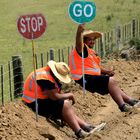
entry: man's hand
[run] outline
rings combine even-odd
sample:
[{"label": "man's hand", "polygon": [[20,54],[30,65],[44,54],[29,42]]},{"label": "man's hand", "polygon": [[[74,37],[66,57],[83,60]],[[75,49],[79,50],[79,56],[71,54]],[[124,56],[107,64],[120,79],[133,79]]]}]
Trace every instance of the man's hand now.
[{"label": "man's hand", "polygon": [[72,105],[75,104],[75,100],[74,95],[73,93],[67,93],[68,95],[68,99],[72,101]]},{"label": "man's hand", "polygon": [[44,94],[47,94],[49,98],[53,100],[56,100],[65,99],[63,100],[67,99],[71,100],[73,105],[74,104],[75,104],[74,94],[72,93],[64,93],[62,90],[60,95],[60,93],[58,93],[57,89],[52,89],[54,90],[48,90],[44,91]]},{"label": "man's hand", "polygon": [[115,72],[114,73],[115,68],[112,66],[110,66],[110,67],[107,74],[110,76],[114,76]]},{"label": "man's hand", "polygon": [[78,33],[82,33],[85,29],[85,24],[79,24],[77,31]]},{"label": "man's hand", "polygon": [[101,73],[105,75],[112,76],[114,76],[115,72],[114,73],[114,68],[109,69],[105,69],[105,68],[101,66]]},{"label": "man's hand", "polygon": [[114,76],[115,73],[114,70],[109,70],[106,74],[109,76]]},{"label": "man's hand", "polygon": [[85,24],[80,24],[77,29],[76,38],[76,42],[75,46],[76,46],[78,52],[81,53],[82,51],[82,44],[83,46],[82,38],[82,34],[85,29]]}]

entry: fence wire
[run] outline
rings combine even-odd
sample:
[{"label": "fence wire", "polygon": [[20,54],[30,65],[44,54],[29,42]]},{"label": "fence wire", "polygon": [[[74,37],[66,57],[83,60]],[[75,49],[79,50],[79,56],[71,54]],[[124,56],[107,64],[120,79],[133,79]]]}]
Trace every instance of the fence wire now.
[{"label": "fence wire", "polygon": [[[29,73],[33,70],[32,65],[32,61],[28,60],[33,58],[25,58],[23,59],[20,55],[18,58],[11,61],[3,65],[1,65],[0,79],[0,104],[4,104],[5,102],[14,100],[15,96],[14,94],[18,91],[22,91],[23,87],[23,81],[15,81],[16,78],[22,76],[26,78]],[[95,51],[103,58],[110,62],[113,58],[113,57],[112,53],[119,50],[121,45],[119,44],[123,44],[127,42],[134,37],[140,37],[140,23],[138,19],[133,19],[133,20],[123,25],[117,25],[117,27],[116,28],[104,33],[103,34],[102,38],[98,39],[94,47]],[[36,68],[38,68],[46,66],[48,61],[52,59],[58,62],[62,61],[68,64],[69,64],[69,57],[70,53],[74,47],[75,46],[69,46],[59,49],[50,49],[50,51],[47,51],[40,54],[36,54],[35,56],[36,62]],[[13,73],[18,69],[22,69],[22,73],[15,74]],[[23,64],[18,64],[18,62],[16,62],[20,59],[21,60]],[[16,66],[13,66],[14,63],[17,63]],[[19,95],[21,94],[20,92]]]}]

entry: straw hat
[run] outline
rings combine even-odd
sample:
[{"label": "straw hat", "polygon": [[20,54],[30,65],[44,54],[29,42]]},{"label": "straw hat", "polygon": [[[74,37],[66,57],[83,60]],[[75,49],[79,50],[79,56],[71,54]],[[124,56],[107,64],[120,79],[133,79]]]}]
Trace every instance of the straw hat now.
[{"label": "straw hat", "polygon": [[92,37],[96,38],[96,39],[101,37],[102,35],[102,33],[97,31],[87,30],[86,29],[83,33],[83,37]]},{"label": "straw hat", "polygon": [[70,70],[67,64],[63,62],[56,62],[52,60],[51,59],[48,63],[48,65],[52,71],[55,76],[61,81],[65,83],[70,83],[71,82],[71,78],[68,76],[70,75],[68,75]]}]

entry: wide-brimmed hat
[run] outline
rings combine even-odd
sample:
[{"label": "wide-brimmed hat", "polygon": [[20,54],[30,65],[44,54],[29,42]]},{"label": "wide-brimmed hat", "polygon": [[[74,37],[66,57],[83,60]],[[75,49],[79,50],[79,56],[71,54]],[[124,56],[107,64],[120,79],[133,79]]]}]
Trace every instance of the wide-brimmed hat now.
[{"label": "wide-brimmed hat", "polygon": [[102,35],[102,33],[97,31],[87,30],[86,29],[83,33],[83,37],[94,37],[96,39],[101,37]]},{"label": "wide-brimmed hat", "polygon": [[55,76],[62,82],[66,83],[70,83],[71,81],[71,77],[70,79],[69,74],[70,70],[67,64],[63,62],[56,62],[52,60],[51,59],[48,63],[48,65],[52,71]]}]

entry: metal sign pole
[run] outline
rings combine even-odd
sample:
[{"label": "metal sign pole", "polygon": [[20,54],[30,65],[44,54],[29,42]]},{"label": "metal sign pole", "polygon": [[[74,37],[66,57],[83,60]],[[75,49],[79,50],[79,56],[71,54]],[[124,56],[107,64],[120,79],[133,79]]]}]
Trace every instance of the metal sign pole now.
[{"label": "metal sign pole", "polygon": [[[32,41],[32,48],[33,62],[34,74],[33,78],[35,85],[35,93],[33,93],[35,96],[35,103],[36,117],[36,121],[38,121],[38,99],[37,101],[38,94],[37,89],[36,72],[36,62],[34,46],[34,39],[37,39],[38,38],[44,33],[47,26],[47,24],[45,18],[41,13],[36,13],[38,14],[24,15],[20,16],[18,19],[17,23],[17,27],[19,32],[24,38],[29,39]],[[34,24],[32,24],[32,23],[34,19]]]},{"label": "metal sign pole", "polygon": [[[90,22],[95,18],[96,14],[96,7],[95,3],[94,3],[90,1],[73,1],[69,6],[69,10],[68,8],[70,18],[75,22],[79,24],[81,24],[85,23]],[[83,84],[83,93],[85,93],[85,84],[86,80],[85,82],[84,67],[84,50],[83,52],[84,47],[83,38],[83,33],[81,37],[82,47],[82,68]],[[81,7],[80,11],[79,8],[75,8],[80,6]]]},{"label": "metal sign pole", "polygon": [[36,109],[35,107],[36,113],[36,120],[38,123],[38,106],[37,95],[38,95],[37,91],[37,87],[36,74],[36,67],[35,54],[34,44],[33,37],[33,32],[32,34],[32,47],[33,61],[34,75],[35,89],[35,105]]},{"label": "metal sign pole", "polygon": [[83,94],[87,93],[85,91],[85,81],[84,68],[84,46],[83,37],[83,33],[81,37],[82,45],[82,69],[83,83]]}]

